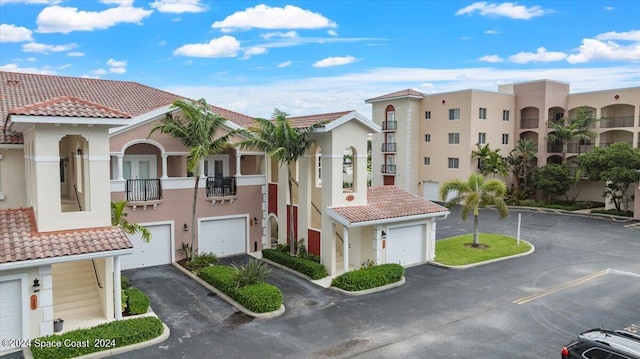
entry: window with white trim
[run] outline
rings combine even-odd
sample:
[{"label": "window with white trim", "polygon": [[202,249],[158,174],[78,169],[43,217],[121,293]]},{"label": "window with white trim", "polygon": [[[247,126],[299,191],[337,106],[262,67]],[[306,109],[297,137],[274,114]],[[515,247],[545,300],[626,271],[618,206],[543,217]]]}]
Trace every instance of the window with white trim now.
[{"label": "window with white trim", "polygon": [[459,167],[459,158],[448,158],[448,168],[451,169],[458,169]]},{"label": "window with white trim", "polygon": [[486,133],[481,133],[483,132],[479,133],[478,134],[478,144],[486,144]]},{"label": "window with white trim", "polygon": [[487,109],[485,108],[479,108],[479,119],[486,119],[487,117]]},{"label": "window with white trim", "polygon": [[451,144],[459,144],[460,142],[460,134],[458,133],[449,133],[448,136],[448,143]]},{"label": "window with white trim", "polygon": [[424,165],[430,165],[430,157],[424,157]]},{"label": "window with white trim", "polygon": [[431,119],[431,111],[425,111],[425,119]]},{"label": "window with white trim", "polygon": [[509,143],[509,134],[502,134],[502,144],[504,145],[508,145]]},{"label": "window with white trim", "polygon": [[425,142],[430,142],[431,140],[431,135],[429,134],[425,134],[424,136]]},{"label": "window with white trim", "polygon": [[505,121],[509,121],[510,119],[510,115],[509,110],[503,110],[503,115],[502,120]]},{"label": "window with white trim", "polygon": [[460,118],[460,109],[458,108],[454,108],[456,109],[449,109],[449,120],[459,120]]}]

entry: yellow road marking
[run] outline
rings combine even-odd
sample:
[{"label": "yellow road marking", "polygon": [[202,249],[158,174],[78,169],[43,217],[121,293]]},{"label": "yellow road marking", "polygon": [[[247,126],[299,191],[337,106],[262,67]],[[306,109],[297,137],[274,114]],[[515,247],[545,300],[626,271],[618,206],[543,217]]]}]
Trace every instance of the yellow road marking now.
[{"label": "yellow road marking", "polygon": [[611,272],[610,268],[578,279],[571,281],[559,286],[550,288],[513,301],[514,304],[524,304],[531,301],[554,293],[560,290],[576,286],[605,275]]}]

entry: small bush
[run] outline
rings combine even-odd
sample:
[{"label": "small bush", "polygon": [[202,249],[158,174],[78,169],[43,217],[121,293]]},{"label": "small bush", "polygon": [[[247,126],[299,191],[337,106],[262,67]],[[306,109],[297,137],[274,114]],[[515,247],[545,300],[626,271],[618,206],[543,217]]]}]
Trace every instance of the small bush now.
[{"label": "small bush", "polygon": [[[160,336],[164,329],[161,321],[153,316],[126,320],[120,320],[102,324],[91,328],[74,330],[58,335],[52,335],[34,339],[30,348],[34,359],[56,359],[71,358],[87,354],[143,342]],[[87,343],[87,345],[62,345],[65,343]]]},{"label": "small bush", "polygon": [[248,309],[257,313],[263,313],[278,310],[282,304],[282,295],[279,289],[272,285],[264,283],[250,285],[239,288],[236,286],[235,269],[229,266],[224,266],[217,265],[204,268],[198,272],[198,276]]},{"label": "small bush", "polygon": [[188,269],[192,271],[196,271],[208,266],[212,265],[218,261],[216,255],[210,252],[202,252],[192,257],[192,259],[186,263]]},{"label": "small bush", "polygon": [[613,209],[609,209],[611,210],[592,210],[591,213],[613,215],[618,216],[633,217],[633,212],[629,211],[620,211]]},{"label": "small bush", "polygon": [[127,313],[133,315],[143,314],[147,312],[150,303],[148,297],[140,290],[136,288],[129,288],[126,292],[128,298],[127,303]]},{"label": "small bush", "polygon": [[392,264],[385,264],[371,267],[367,267],[345,273],[333,279],[331,285],[338,288],[349,291],[359,291],[378,287],[393,283],[400,281],[404,273],[404,268],[398,264]]},{"label": "small bush", "polygon": [[125,290],[131,287],[130,280],[129,278],[123,275],[121,275],[121,289]]},{"label": "small bush", "polygon": [[234,270],[234,280],[238,288],[257,284],[264,283],[266,279],[269,275],[271,273],[272,269],[265,264],[254,259],[251,259],[248,263],[244,264],[236,265],[231,265]]},{"label": "small bush", "polygon": [[127,293],[127,291],[123,289],[121,289],[121,312],[124,313],[126,312],[127,306],[127,301],[128,297],[126,293]]},{"label": "small bush", "polygon": [[284,253],[289,253],[290,251],[290,246],[287,244],[278,243],[276,249],[278,251]]},{"label": "small bush", "polygon": [[302,258],[305,259],[310,260],[317,263],[320,263],[320,256],[316,255],[312,253],[308,253]]},{"label": "small bush", "polygon": [[276,250],[264,249],[262,251],[263,257],[285,266],[308,276],[314,280],[323,278],[327,276],[326,268],[321,264],[310,260],[292,256],[286,253],[283,253]]}]

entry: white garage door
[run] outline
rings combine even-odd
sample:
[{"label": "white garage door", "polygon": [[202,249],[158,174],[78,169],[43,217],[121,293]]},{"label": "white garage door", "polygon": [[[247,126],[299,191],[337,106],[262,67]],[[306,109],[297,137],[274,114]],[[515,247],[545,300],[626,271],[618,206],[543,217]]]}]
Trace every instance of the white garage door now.
[{"label": "white garage door", "polygon": [[0,282],[0,338],[2,342],[0,345],[0,352],[13,348],[5,345],[5,339],[23,339],[22,324],[22,319],[21,296],[22,289],[20,279],[15,280],[3,281]]},{"label": "white garage door", "polygon": [[130,255],[121,256],[121,266],[122,270],[167,264],[171,263],[171,224],[161,224],[159,225],[153,225],[145,226],[151,233],[151,239],[148,243],[142,240],[140,234],[128,235],[134,247],[134,252]]},{"label": "white garage door", "polygon": [[439,193],[439,183],[437,182],[433,182],[425,181],[422,183],[423,189],[423,197],[429,200],[434,201],[441,201]]},{"label": "white garage door", "polygon": [[426,262],[425,255],[426,255],[424,229],[424,225],[412,225],[403,227],[389,228],[386,241],[387,263],[397,263],[406,266]]},{"label": "white garage door", "polygon": [[207,220],[202,221],[200,227],[200,236],[198,252],[211,252],[220,257],[246,253],[246,245],[247,241],[246,232],[246,217],[227,218]]}]

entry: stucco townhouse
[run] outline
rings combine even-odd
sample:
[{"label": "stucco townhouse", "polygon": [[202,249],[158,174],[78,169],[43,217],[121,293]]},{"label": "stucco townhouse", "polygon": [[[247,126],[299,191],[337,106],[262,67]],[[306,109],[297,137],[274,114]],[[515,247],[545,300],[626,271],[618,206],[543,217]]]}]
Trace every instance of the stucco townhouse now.
[{"label": "stucco townhouse", "polygon": [[[521,138],[529,139],[538,145],[534,166],[561,162],[562,146],[548,137],[553,131],[550,122],[576,118],[578,111],[585,110],[600,121],[591,129],[597,134],[593,140],[572,140],[567,147],[568,164],[574,168],[578,165],[572,159],[581,153],[592,151],[595,146],[605,147],[617,142],[625,142],[636,148],[640,147],[640,87],[612,89],[579,93],[570,92],[570,83],[550,80],[535,81],[500,85],[497,91],[486,91],[469,89],[451,92],[427,94],[411,89],[403,90],[367,99],[366,103],[372,104],[372,120],[382,128],[382,136],[374,136],[372,146],[372,185],[391,184],[431,200],[439,200],[438,188],[445,182],[454,178],[465,179],[478,169],[478,162],[470,156],[477,144],[489,144],[492,150],[499,149],[502,156],[507,156]],[[603,202],[604,183],[582,179],[579,199]],[[636,183],[631,186],[629,197],[635,194],[635,201],[628,207],[634,210],[635,218],[640,219],[640,184]],[[514,178],[505,178],[509,184]]]},{"label": "stucco townhouse", "polygon": [[[150,136],[151,129],[174,110],[171,104],[181,96],[132,82],[5,72],[0,74],[0,301],[1,338],[17,339],[33,338],[53,333],[53,320],[63,318],[65,331],[120,318],[120,274],[122,270],[172,263],[184,257],[180,252],[183,243],[190,243],[192,231],[196,231],[196,248],[201,252],[212,252],[221,257],[247,253],[252,254],[278,243],[287,243],[287,226],[294,225],[297,240],[303,240],[312,253],[318,254],[332,276],[361,266],[363,262],[417,264],[434,259],[436,222],[450,214],[446,209],[396,186],[367,186],[367,137],[380,133],[380,126],[355,111],[348,111],[290,118],[295,126],[303,127],[320,120],[326,124],[314,133],[318,144],[292,168],[295,178],[292,203],[288,203],[287,169],[261,153],[232,146],[201,161],[197,208],[197,228],[190,228],[194,176],[187,171],[187,149],[176,139],[157,132]],[[152,234],[151,242],[143,242],[139,235],[128,236],[110,223],[110,201],[127,201],[128,220],[146,226]],[[211,105],[211,111],[227,119],[219,135],[253,124],[251,117]],[[287,219],[289,205],[295,209],[293,221]],[[16,349],[2,347],[0,353]],[[231,137],[232,145],[241,138]]]}]

